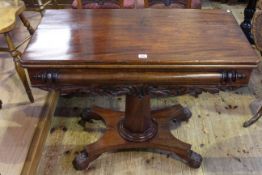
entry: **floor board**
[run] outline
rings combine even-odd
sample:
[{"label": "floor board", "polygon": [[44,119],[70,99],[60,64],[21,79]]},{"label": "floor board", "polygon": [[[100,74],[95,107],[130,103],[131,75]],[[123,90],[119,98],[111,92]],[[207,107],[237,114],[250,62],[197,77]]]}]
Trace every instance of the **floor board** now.
[{"label": "floor board", "polygon": [[[86,99],[73,97],[70,102],[78,101],[78,104],[70,104],[67,99],[60,98],[59,107],[52,122],[52,132],[49,134],[38,170],[38,175],[47,174],[55,175],[59,173],[64,174],[90,174],[94,175],[99,174],[159,174],[163,175],[172,174],[211,175],[216,174],[227,175],[238,174],[245,175],[262,174],[262,135],[261,137],[262,124],[261,120],[250,128],[243,128],[242,125],[245,120],[252,116],[248,104],[256,98],[249,92],[247,88],[243,88],[235,92],[221,92],[215,95],[207,93],[203,93],[197,98],[187,95],[179,97],[172,97],[152,100],[152,108],[156,108],[170,105],[178,102],[190,108],[193,115],[188,123],[184,123],[178,128],[171,125],[171,131],[173,135],[184,141],[192,144],[194,150],[202,154],[204,158],[202,166],[197,170],[188,168],[187,166],[173,158],[174,155],[168,155],[158,151],[154,152],[138,150],[127,152],[122,152],[106,153],[92,163],[88,171],[75,171],[72,167],[71,163],[76,153],[80,151],[84,145],[92,143],[101,136],[104,126],[101,122],[95,120],[94,124],[87,124],[85,130],[77,123],[79,119],[78,115],[82,108],[95,104],[106,107],[112,107],[115,109],[124,110],[124,97],[119,98],[99,97]],[[64,113],[71,113],[66,117]],[[66,132],[61,129],[66,127]]]}]

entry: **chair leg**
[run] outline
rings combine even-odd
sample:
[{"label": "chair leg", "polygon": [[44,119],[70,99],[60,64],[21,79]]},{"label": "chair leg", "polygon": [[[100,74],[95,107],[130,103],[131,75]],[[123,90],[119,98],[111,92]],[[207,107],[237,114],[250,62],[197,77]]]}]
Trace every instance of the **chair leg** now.
[{"label": "chair leg", "polygon": [[52,4],[55,9],[58,9],[58,5],[57,0],[52,0]]},{"label": "chair leg", "polygon": [[257,121],[262,117],[262,106],[261,106],[257,113],[251,118],[247,121],[245,123],[244,121],[243,127],[248,127],[255,123]]},{"label": "chair leg", "polygon": [[25,71],[21,66],[19,60],[20,62],[21,53],[16,49],[12,40],[9,33],[4,33],[4,36],[8,46],[9,50],[10,53],[13,58],[16,70],[23,84],[29,99],[33,104],[34,100],[27,78]]},{"label": "chair leg", "polygon": [[32,27],[29,22],[22,13],[19,15],[19,16],[22,22],[29,32],[31,36],[32,34],[33,36],[34,31],[35,31]]},{"label": "chair leg", "polygon": [[79,9],[83,9],[83,7],[82,0],[77,0],[77,8]]},{"label": "chair leg", "polygon": [[41,16],[42,18],[44,14],[44,8],[42,0],[37,0],[38,6],[39,4],[39,9]]},{"label": "chair leg", "polygon": [[39,7],[39,11],[41,15],[42,18],[44,16],[45,6],[49,5],[51,3],[54,9],[59,9],[58,3],[57,0],[49,0],[44,3],[43,4],[42,0],[37,0],[38,5]]}]

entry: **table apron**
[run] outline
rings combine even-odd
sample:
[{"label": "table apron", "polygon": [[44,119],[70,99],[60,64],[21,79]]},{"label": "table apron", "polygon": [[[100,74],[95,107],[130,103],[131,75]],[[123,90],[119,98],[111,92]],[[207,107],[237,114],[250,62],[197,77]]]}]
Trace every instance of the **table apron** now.
[{"label": "table apron", "polygon": [[61,86],[66,85],[75,85],[88,86],[91,84],[97,84],[116,85],[120,84],[122,85],[129,84],[168,85],[238,85],[247,84],[248,82],[251,70],[232,70],[220,71],[198,72],[191,71],[185,72],[147,72],[113,71],[97,71],[66,69],[28,69],[30,79],[33,86],[44,86],[57,85]]}]

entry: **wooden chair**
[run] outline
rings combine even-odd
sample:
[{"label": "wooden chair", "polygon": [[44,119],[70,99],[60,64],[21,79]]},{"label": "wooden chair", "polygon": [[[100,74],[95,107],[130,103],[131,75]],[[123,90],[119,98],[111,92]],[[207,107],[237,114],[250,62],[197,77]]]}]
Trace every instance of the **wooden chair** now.
[{"label": "wooden chair", "polygon": [[79,0],[73,0],[72,7],[75,8],[81,9],[82,8],[92,9],[101,8],[103,9],[108,8],[189,8],[200,9],[201,7],[201,0],[97,0],[99,1],[94,0],[93,2],[89,0],[83,0],[85,1]]},{"label": "wooden chair", "polygon": [[[249,0],[249,2],[246,9],[245,10],[245,19],[241,26],[251,44],[255,44],[256,48],[260,51],[262,57],[262,0]],[[243,124],[244,127],[248,127],[250,126],[257,121],[262,117],[262,103],[260,99],[260,101],[256,103],[260,104],[258,107],[257,113],[250,119]],[[255,107],[257,107],[257,105],[252,105]],[[251,23],[251,19],[252,21],[252,26]]]},{"label": "wooden chair", "polygon": [[87,0],[89,1],[81,0],[73,0],[72,7],[72,8],[77,9],[109,9],[116,9],[123,8],[124,6],[124,1],[122,0],[92,0],[94,1]]},{"label": "wooden chair", "polygon": [[251,32],[253,35],[254,42],[256,46],[256,47],[261,53],[262,56],[262,29],[261,31],[262,27],[262,0],[259,0],[256,5],[256,9],[254,15],[253,14],[252,25],[252,32]]},{"label": "wooden chair", "polygon": [[43,2],[42,0],[37,0],[38,6],[39,4],[39,9],[36,11],[39,11],[42,17],[44,14],[45,7],[51,4],[52,4],[53,8],[56,9],[58,8],[58,5],[57,0],[48,0]]},{"label": "wooden chair", "polygon": [[6,1],[0,1],[0,14],[1,18],[0,23],[0,34],[3,34],[6,41],[8,47],[6,48],[0,48],[0,51],[5,51],[10,53],[13,58],[16,70],[24,86],[29,99],[32,103],[34,100],[29,84],[25,71],[21,66],[20,63],[21,56],[21,52],[16,49],[19,47],[30,38],[30,36],[28,37],[21,43],[17,46],[15,46],[13,42],[11,37],[10,32],[14,29],[16,21],[16,17],[19,16],[20,19],[31,35],[34,33],[34,29],[31,26],[29,22],[22,13],[25,9],[25,6],[23,1],[18,1],[17,4],[13,4],[16,2]]}]

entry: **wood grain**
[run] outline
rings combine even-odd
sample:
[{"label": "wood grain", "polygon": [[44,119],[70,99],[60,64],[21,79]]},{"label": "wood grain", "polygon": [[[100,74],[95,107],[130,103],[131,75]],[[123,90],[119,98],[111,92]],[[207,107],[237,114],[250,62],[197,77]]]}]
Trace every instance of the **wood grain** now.
[{"label": "wood grain", "polygon": [[[137,100],[145,95],[144,88],[150,85],[168,85],[175,84],[179,86],[190,85],[194,86],[225,85],[237,86],[247,84],[252,69],[259,61],[256,54],[243,35],[232,15],[226,12],[217,10],[213,11],[208,10],[202,11],[191,10],[184,13],[185,19],[181,20],[178,11],[152,11],[148,10],[142,11],[137,10],[127,12],[118,10],[92,11],[81,11],[74,13],[68,10],[55,12],[49,10],[49,14],[45,17],[37,32],[34,36],[21,62],[24,67],[28,68],[28,72],[34,86],[49,90],[54,89],[59,90],[64,87],[106,85],[129,85],[133,86],[140,85],[138,94],[135,91],[128,95],[134,96]],[[84,169],[104,151],[111,151],[111,149],[136,148],[143,146],[150,148],[158,148],[175,153],[195,168],[199,168],[202,160],[201,156],[186,147],[182,152],[176,147],[179,143],[173,143],[165,130],[167,125],[159,125],[159,136],[162,130],[165,135],[158,138],[149,115],[149,97],[141,103],[131,98],[126,98],[128,106],[133,112],[126,109],[129,113],[137,114],[139,110],[144,111],[138,118],[128,114],[123,121],[118,124],[118,131],[108,132],[96,144],[87,146],[86,151],[78,154],[73,163],[77,169]],[[108,65],[149,65],[145,70],[138,67],[132,70],[120,66],[120,69],[96,68],[92,67],[83,69],[77,65]],[[206,65],[206,69],[175,69],[161,70],[160,65]],[[56,39],[53,43],[48,45],[44,42],[48,37],[59,36],[63,37]],[[216,69],[211,65],[230,65],[231,67]],[[132,131],[141,129],[140,123],[148,128],[142,128],[142,133]],[[109,128],[116,128],[116,121],[111,125],[109,121]],[[229,30],[223,30],[225,24],[230,25]],[[206,31],[199,30],[200,26],[206,26]],[[244,65],[242,70],[234,65]],[[117,132],[125,139],[130,142],[124,142]],[[151,69],[150,65],[156,65],[156,69]],[[129,29],[128,35],[121,34]],[[167,19],[175,21],[169,24]],[[141,144],[136,144],[135,141],[141,141]],[[65,68],[69,64],[75,66]],[[56,23],[62,20],[62,25]],[[87,19],[90,15],[93,19]],[[216,37],[211,33],[217,33]],[[46,67],[50,65],[52,69]],[[137,121],[133,122],[135,117]],[[125,20],[129,16],[129,20]]]},{"label": "wood grain", "polygon": [[[155,65],[161,63],[163,65],[173,64],[178,65],[207,65],[227,64],[236,65],[254,65],[258,62],[256,54],[247,41],[232,14],[222,10],[200,10],[186,9],[171,10],[167,9],[123,10],[115,10],[80,10],[76,11],[72,10],[47,11],[24,56],[22,62],[24,66],[33,65],[67,65],[80,65],[115,64],[130,65],[134,64],[139,65]],[[147,54],[147,59],[139,59],[138,54]]]}]

